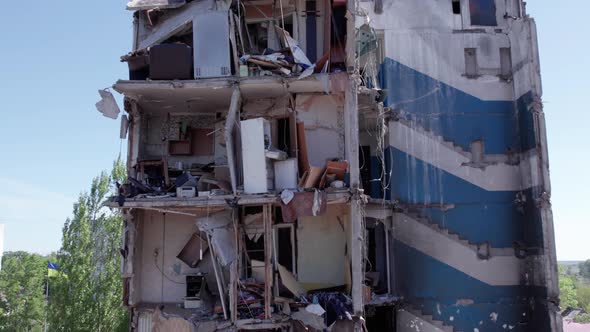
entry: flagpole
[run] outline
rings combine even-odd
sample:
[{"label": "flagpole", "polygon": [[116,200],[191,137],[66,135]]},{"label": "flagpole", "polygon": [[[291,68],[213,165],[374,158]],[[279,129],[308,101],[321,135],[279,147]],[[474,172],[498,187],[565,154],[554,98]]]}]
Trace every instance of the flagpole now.
[{"label": "flagpole", "polygon": [[44,321],[43,326],[43,332],[47,332],[47,325],[48,307],[48,302],[49,284],[49,279],[50,281],[49,274],[49,269],[47,269],[47,273],[46,292],[46,305]]}]

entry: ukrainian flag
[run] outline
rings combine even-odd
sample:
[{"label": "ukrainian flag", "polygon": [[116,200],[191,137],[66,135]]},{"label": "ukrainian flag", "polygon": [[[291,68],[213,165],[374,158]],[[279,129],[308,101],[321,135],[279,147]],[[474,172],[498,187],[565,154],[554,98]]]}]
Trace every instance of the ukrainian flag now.
[{"label": "ukrainian flag", "polygon": [[60,275],[61,274],[59,271],[58,264],[53,262],[48,261],[48,277],[56,277]]}]

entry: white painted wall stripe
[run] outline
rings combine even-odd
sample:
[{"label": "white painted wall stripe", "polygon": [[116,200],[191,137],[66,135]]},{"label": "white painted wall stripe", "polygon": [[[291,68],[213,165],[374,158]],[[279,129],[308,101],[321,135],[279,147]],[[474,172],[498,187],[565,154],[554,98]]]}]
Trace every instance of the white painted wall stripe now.
[{"label": "white painted wall stripe", "polygon": [[405,332],[446,332],[420,317],[406,310],[401,309],[397,311],[396,320],[396,331]]},{"label": "white painted wall stripe", "polygon": [[518,166],[501,163],[490,165],[484,168],[477,168],[466,165],[471,161],[467,156],[446,145],[439,139],[422,131],[414,129],[399,121],[390,121],[389,125],[390,133],[390,145],[403,152],[488,191],[519,191],[539,184],[538,167],[538,156],[534,153],[526,153],[521,155],[521,162]]},{"label": "white painted wall stripe", "polygon": [[513,256],[496,256],[486,260],[480,260],[475,252],[470,248],[445,236],[420,222],[415,220],[404,214],[396,213],[393,218],[394,226],[394,237],[405,244],[444,263],[480,281],[493,286],[511,286],[520,284],[521,260]]}]

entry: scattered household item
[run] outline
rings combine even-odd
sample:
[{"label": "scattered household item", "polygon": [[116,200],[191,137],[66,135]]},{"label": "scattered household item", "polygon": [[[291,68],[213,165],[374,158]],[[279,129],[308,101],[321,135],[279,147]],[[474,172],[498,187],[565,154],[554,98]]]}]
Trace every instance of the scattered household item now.
[{"label": "scattered household item", "polygon": [[244,192],[250,194],[265,193],[273,188],[273,170],[271,161],[266,156],[266,149],[270,146],[271,138],[271,129],[269,121],[263,118],[255,118],[241,121],[241,134],[243,163],[244,185]]},{"label": "scattered household item", "polygon": [[296,40],[292,38],[288,32],[284,30],[277,26],[275,28],[280,35],[283,35],[284,39],[284,44],[291,49],[292,54],[296,64],[302,66],[305,70],[313,65],[307,57],[305,53],[301,48]]},{"label": "scattered household item", "polygon": [[303,174],[299,183],[299,186],[305,189],[314,188],[318,187],[319,184],[321,179],[324,172],[324,168],[310,166],[307,171]]},{"label": "scattered household item", "polygon": [[344,181],[348,168],[348,161],[328,161],[326,168],[319,185],[320,189],[324,188],[330,185],[330,183],[336,180]]},{"label": "scattered household item", "polygon": [[150,65],[150,60],[148,52],[144,50],[140,51],[122,57],[122,61],[126,61],[128,63],[129,73],[129,80],[145,80],[149,78],[150,70],[149,63]]},{"label": "scattered household item", "polygon": [[150,47],[149,58],[149,65],[150,79],[155,80],[185,80],[192,79],[192,64],[193,60],[192,55],[192,48],[186,44],[178,43],[172,44],[161,44]]},{"label": "scattered household item", "polygon": [[282,161],[275,161],[274,164],[275,190],[293,189],[297,189],[298,181],[298,173],[297,158],[292,158]]},{"label": "scattered household item", "polygon": [[139,171],[138,177],[137,181],[145,181],[147,175],[145,170],[149,167],[155,167],[160,169],[160,176],[163,178],[165,187],[170,185],[170,180],[168,174],[168,169],[167,158],[163,158],[160,160],[146,160],[138,161]]},{"label": "scattered household item", "polygon": [[195,187],[185,186],[181,186],[183,187],[178,187],[176,190],[177,197],[180,198],[191,198],[196,196],[196,189]]},{"label": "scattered household item", "polygon": [[243,64],[239,66],[239,69],[240,77],[245,77],[249,76],[248,66],[244,64]]},{"label": "scattered household item", "polygon": [[271,148],[265,151],[265,155],[267,158],[275,160],[280,161],[286,160],[288,156],[286,152],[278,150],[275,149],[271,147]]},{"label": "scattered household item", "polygon": [[321,316],[326,312],[319,304],[310,304],[304,309],[307,311],[316,315]]},{"label": "scattered household item", "polygon": [[281,194],[281,200],[283,203],[284,204],[288,205],[294,197],[294,192],[293,192],[289,190],[283,190]]},{"label": "scattered household item", "polygon": [[330,185],[330,187],[338,189],[344,188],[345,184],[344,181],[338,180],[334,180]]},{"label": "scattered household item", "polygon": [[204,239],[197,233],[194,233],[177,256],[177,258],[192,268],[197,267],[198,263],[202,260],[204,255],[209,247],[208,242]]}]

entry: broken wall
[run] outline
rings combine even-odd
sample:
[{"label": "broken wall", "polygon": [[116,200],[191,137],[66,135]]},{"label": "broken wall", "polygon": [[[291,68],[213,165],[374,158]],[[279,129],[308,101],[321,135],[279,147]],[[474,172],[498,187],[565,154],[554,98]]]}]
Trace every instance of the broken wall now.
[{"label": "broken wall", "polygon": [[136,251],[140,253],[138,258],[139,262],[137,274],[139,278],[139,303],[181,303],[186,295],[186,281],[185,276],[188,274],[207,273],[206,278],[209,289],[212,293],[216,293],[216,283],[212,268],[210,255],[208,251],[204,253],[203,259],[195,269],[189,267],[176,257],[197,229],[194,218],[170,213],[166,214],[153,211],[144,211],[140,218],[140,227],[141,247]]},{"label": "broken wall", "polygon": [[334,207],[329,207],[326,214],[318,217],[303,217],[298,219],[297,230],[297,249],[298,281],[307,288],[323,288],[327,287],[340,286],[346,283],[345,273],[346,259],[346,246],[347,240],[345,227],[349,220],[349,216],[343,214],[341,209]]},{"label": "broken wall", "polygon": [[[193,115],[161,113],[163,114],[145,114],[142,118],[141,143],[140,159],[160,159],[164,156],[168,156],[168,165],[172,167],[178,162],[183,162],[185,169],[193,164],[207,164],[212,162],[225,160],[226,150],[221,144],[220,139],[224,133],[219,128],[222,121],[217,119],[216,113],[210,113]],[[186,152],[175,152],[171,145],[180,141],[190,141],[190,147]]]},{"label": "broken wall", "polygon": [[344,130],[343,109],[344,97],[341,95],[330,95],[298,94],[296,97],[296,103],[297,121],[303,122],[305,126],[305,131],[309,161],[312,166],[321,167],[325,165],[327,160],[336,158],[340,159],[344,159]]}]

